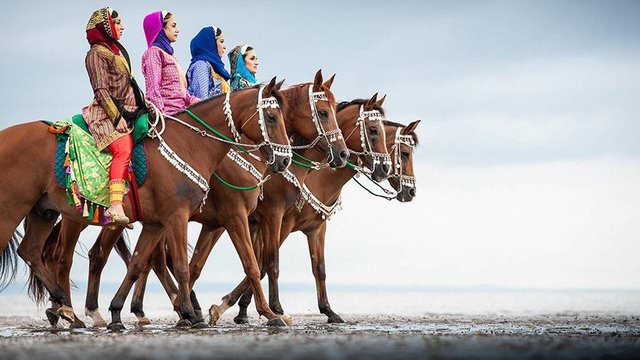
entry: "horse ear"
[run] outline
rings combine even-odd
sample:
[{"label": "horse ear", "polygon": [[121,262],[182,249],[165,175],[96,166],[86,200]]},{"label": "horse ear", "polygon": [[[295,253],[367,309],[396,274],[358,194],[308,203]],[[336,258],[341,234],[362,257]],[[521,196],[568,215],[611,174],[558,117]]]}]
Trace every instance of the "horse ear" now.
[{"label": "horse ear", "polygon": [[377,106],[381,107],[385,100],[387,95],[385,94],[381,99],[376,102],[376,104]]},{"label": "horse ear", "polygon": [[417,120],[413,122],[412,122],[408,125],[402,129],[401,134],[406,135],[408,135],[415,132],[415,130],[420,122],[422,120]]},{"label": "horse ear", "polygon": [[365,108],[370,109],[374,106],[377,100],[377,97],[378,93],[376,93],[366,102],[365,107]]},{"label": "horse ear", "polygon": [[322,85],[328,89],[330,89],[333,82],[335,78],[336,74],[335,73]]},{"label": "horse ear", "polygon": [[275,87],[276,81],[276,77],[274,76],[269,83],[265,88],[263,95],[265,97],[269,97],[273,91]]},{"label": "horse ear", "polygon": [[283,84],[285,81],[285,79],[284,79],[280,81],[276,84],[275,88],[276,90],[280,90],[283,85]]},{"label": "horse ear", "polygon": [[314,80],[313,89],[315,91],[319,91],[322,85],[323,79],[322,73],[321,72],[322,70],[320,69],[316,72]]}]

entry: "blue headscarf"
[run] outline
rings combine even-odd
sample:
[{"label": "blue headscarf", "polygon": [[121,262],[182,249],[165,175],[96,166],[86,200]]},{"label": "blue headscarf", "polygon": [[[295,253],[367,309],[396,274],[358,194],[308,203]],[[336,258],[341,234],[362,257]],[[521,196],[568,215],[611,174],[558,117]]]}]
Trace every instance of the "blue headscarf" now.
[{"label": "blue headscarf", "polygon": [[215,36],[216,31],[215,27],[210,26],[202,29],[192,40],[190,44],[190,48],[192,56],[191,64],[199,60],[204,60],[211,64],[215,72],[221,76],[226,80],[230,80],[230,75],[224,67],[224,63],[218,53],[217,48],[217,44]]},{"label": "blue headscarf", "polygon": [[173,55],[174,51],[174,50],[171,45],[171,43],[166,34],[163,30],[159,32],[159,33],[152,45],[158,47],[166,52],[170,55]]},{"label": "blue headscarf", "polygon": [[247,51],[248,45],[244,44],[244,45],[237,46],[228,54],[231,65],[231,70],[233,79],[232,82],[237,81],[241,78],[245,79],[251,85],[258,84],[254,74],[251,73],[246,67],[244,59],[244,55]]}]

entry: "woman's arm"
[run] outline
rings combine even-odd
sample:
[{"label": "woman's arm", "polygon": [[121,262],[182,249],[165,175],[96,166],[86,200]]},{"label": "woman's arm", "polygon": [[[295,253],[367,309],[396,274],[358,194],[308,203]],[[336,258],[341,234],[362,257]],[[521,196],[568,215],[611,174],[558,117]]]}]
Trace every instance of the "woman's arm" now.
[{"label": "woman's arm", "polygon": [[162,71],[163,63],[161,51],[162,50],[152,47],[143,53],[142,62],[142,70],[145,80],[146,97],[151,102],[162,112],[164,112],[164,102],[160,92],[162,81]]},{"label": "woman's arm", "polygon": [[204,99],[208,98],[210,83],[211,75],[210,71],[210,67],[208,63],[204,61],[196,61],[192,66],[191,72],[191,76],[189,88],[189,93],[193,98],[200,99]]},{"label": "woman's arm", "polygon": [[106,51],[97,50],[88,52],[85,60],[85,64],[96,101],[104,110],[106,114],[114,125],[117,126],[118,120],[121,116],[113,100],[109,91],[109,80],[108,76],[113,54]]}]

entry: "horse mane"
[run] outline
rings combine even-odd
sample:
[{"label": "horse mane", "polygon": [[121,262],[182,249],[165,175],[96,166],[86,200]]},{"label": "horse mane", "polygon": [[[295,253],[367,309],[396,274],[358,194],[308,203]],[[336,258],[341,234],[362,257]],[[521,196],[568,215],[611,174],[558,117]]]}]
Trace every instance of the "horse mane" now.
[{"label": "horse mane", "polygon": [[[343,110],[348,106],[353,105],[364,105],[370,100],[368,99],[355,99],[351,101],[343,101],[337,104],[337,112],[339,112]],[[373,108],[378,111],[384,116],[385,114],[384,109],[380,106],[376,104]]]},{"label": "horse mane", "polygon": [[[395,122],[387,120],[383,120],[383,124],[386,126],[394,126],[402,128],[404,128],[407,126],[396,122]],[[416,145],[419,145],[419,140],[417,135],[415,132],[415,131],[410,133]]]},{"label": "horse mane", "polygon": [[[305,91],[293,91],[298,90],[306,85],[313,86],[313,83],[307,82],[309,83],[304,83],[292,85],[285,89],[281,89],[281,93],[285,98],[287,105],[295,107],[302,103],[307,105],[309,101],[308,97],[308,93]],[[322,85],[322,89],[326,94],[328,98],[329,102],[336,102],[335,97],[333,93],[329,89]],[[290,91],[284,91],[286,90],[292,90]]]}]

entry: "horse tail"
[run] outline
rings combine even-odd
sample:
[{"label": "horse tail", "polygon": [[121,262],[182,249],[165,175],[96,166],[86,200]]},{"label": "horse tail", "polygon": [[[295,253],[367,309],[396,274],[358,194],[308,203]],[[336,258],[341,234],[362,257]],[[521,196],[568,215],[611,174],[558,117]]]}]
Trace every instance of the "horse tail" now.
[{"label": "horse tail", "polygon": [[0,291],[4,290],[15,278],[17,274],[18,264],[18,256],[17,249],[24,235],[17,229],[12,236],[11,239],[0,256]]},{"label": "horse tail", "polygon": [[115,245],[115,250],[120,257],[122,258],[127,266],[131,260],[132,254],[131,255],[130,239],[126,228],[121,234]]}]

